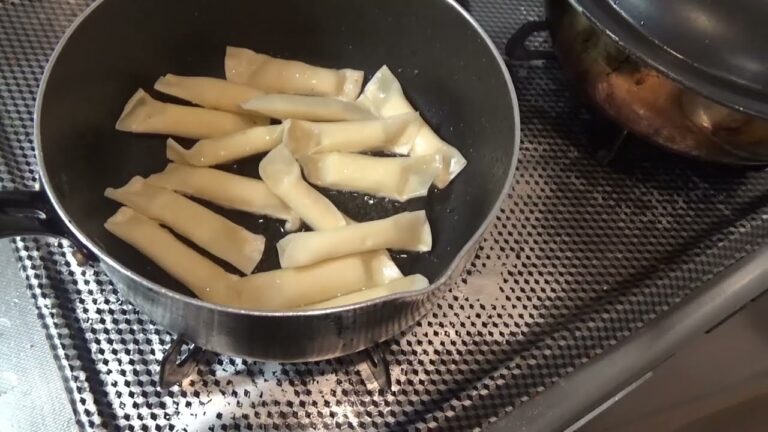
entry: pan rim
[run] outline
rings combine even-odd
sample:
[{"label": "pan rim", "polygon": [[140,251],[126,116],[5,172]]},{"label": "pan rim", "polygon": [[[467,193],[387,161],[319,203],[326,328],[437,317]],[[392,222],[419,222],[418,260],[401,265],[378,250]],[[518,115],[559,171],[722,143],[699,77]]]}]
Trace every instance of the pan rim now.
[{"label": "pan rim", "polygon": [[70,38],[84,20],[106,0],[96,0],[81,13],[68,28],[56,46],[50,57],[43,73],[37,93],[33,120],[34,124],[33,129],[34,144],[40,182],[52,205],[67,227],[81,242],[96,254],[98,258],[138,283],[159,294],[198,307],[210,308],[220,312],[258,317],[283,317],[329,315],[349,310],[366,308],[376,304],[402,299],[410,299],[432,292],[445,284],[471,250],[480,240],[497,216],[499,211],[511,188],[520,152],[521,124],[517,94],[508,68],[500,53],[486,32],[470,14],[454,0],[442,0],[462,15],[481,37],[495,58],[506,82],[514,117],[514,140],[512,146],[512,159],[502,190],[488,215],[470,238],[457,253],[441,276],[425,288],[406,292],[396,293],[362,302],[328,308],[280,311],[235,308],[207,302],[195,297],[183,294],[154,282],[126,267],[81,231],[66,211],[53,190],[45,164],[44,152],[42,148],[40,121],[45,92],[49,77],[59,55]]}]

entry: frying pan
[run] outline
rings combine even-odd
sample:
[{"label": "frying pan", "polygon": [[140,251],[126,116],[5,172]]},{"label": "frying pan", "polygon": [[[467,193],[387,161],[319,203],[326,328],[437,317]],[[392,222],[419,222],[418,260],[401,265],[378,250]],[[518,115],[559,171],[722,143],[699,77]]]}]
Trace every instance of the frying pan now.
[{"label": "frying pan", "polygon": [[[301,361],[325,359],[358,351],[397,334],[421,318],[472,256],[481,235],[493,219],[510,184],[519,146],[519,119],[515,92],[504,64],[487,36],[460,6],[450,0],[401,0],[379,1],[334,0],[228,1],[200,0],[103,0],[95,2],[74,24],[57,47],[43,77],[36,108],[35,143],[42,187],[48,193],[3,195],[2,234],[47,233],[69,237],[95,258],[126,298],[158,324],[196,344],[214,351],[258,360]],[[359,221],[378,219],[406,210],[426,208],[433,230],[434,244],[430,254],[393,255],[404,274],[421,273],[434,283],[428,288],[409,294],[395,295],[361,304],[316,311],[263,312],[216,306],[199,300],[145,257],[106,231],[102,224],[119,206],[102,196],[105,187],[122,185],[134,175],[150,175],[166,166],[164,137],[133,135],[116,131],[113,126],[129,96],[139,87],[150,90],[155,79],[164,74],[223,76],[223,56],[226,45],[242,46],[272,55],[329,67],[350,67],[365,70],[367,79],[384,63],[399,77],[410,100],[437,133],[460,149],[470,164],[446,189],[431,192],[427,198],[402,204],[323,190],[344,213]],[[282,235],[278,222],[212,207],[242,226],[265,235],[271,245]],[[259,157],[221,168],[257,178]],[[256,270],[263,271],[278,267],[273,245]]]}]

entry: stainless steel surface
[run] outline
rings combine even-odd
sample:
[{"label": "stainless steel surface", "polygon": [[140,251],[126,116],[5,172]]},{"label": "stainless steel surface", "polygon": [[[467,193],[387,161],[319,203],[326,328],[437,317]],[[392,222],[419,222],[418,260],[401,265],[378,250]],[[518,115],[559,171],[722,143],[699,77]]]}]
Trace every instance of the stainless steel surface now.
[{"label": "stainless steel surface", "polygon": [[50,351],[46,337],[26,288],[26,283],[19,272],[18,262],[8,241],[0,241],[0,432],[76,431],[74,418],[60,375]]},{"label": "stainless steel surface", "polygon": [[582,429],[581,428],[586,424],[599,415],[609,409],[627,395],[634,391],[638,387],[653,377],[653,372],[649,372],[618,393],[594,410],[564,431],[565,432],[575,432]]},{"label": "stainless steel surface", "polygon": [[[454,84],[454,88],[473,88],[474,92],[452,92],[459,101],[469,104],[476,99],[481,107],[488,106],[475,96],[489,90],[496,92],[501,109],[486,113],[465,113],[456,129],[496,131],[487,141],[470,132],[459,148],[466,153],[477,150],[470,161],[473,165],[451,184],[443,199],[426,201],[434,233],[440,226],[470,228],[471,235],[444,243],[439,240],[451,238],[456,230],[435,235],[434,248],[414,271],[430,276],[432,284],[423,290],[394,294],[361,304],[321,310],[273,312],[240,309],[207,303],[158,282],[146,268],[137,269],[124,261],[126,255],[114,253],[125,249],[104,246],[114,238],[93,221],[95,204],[82,199],[88,192],[82,190],[73,198],[71,184],[88,172],[77,169],[82,158],[71,157],[66,164],[56,151],[72,155],[70,145],[94,145],[103,148],[103,142],[80,138],[72,143],[62,143],[62,136],[100,135],[92,129],[84,130],[60,119],[73,108],[62,102],[62,83],[67,87],[89,80],[80,73],[93,68],[91,64],[85,64],[78,47],[93,40],[88,35],[109,37],[112,26],[121,25],[132,31],[123,21],[126,13],[141,10],[158,13],[157,4],[150,2],[134,3],[128,7],[118,0],[96,0],[71,26],[57,46],[43,75],[36,104],[34,134],[41,183],[57,212],[79,240],[97,255],[104,270],[119,286],[125,298],[163,327],[196,344],[216,352],[267,361],[316,361],[353,353],[395,336],[424,316],[456,279],[472,256],[481,238],[495,218],[511,184],[519,148],[519,115],[515,90],[505,64],[490,38],[471,16],[452,0],[435,0],[424,6],[435,21],[432,33],[441,28],[448,37],[458,28],[469,37],[453,43],[465,43],[486,62],[474,65],[476,76],[486,78],[483,82]],[[487,187],[485,199],[470,213],[462,209],[449,214],[440,203],[447,202],[455,209],[471,199],[456,186],[459,182],[476,188]],[[333,13],[336,21],[354,23],[362,17],[349,14],[350,5],[337,2],[325,6],[311,23],[320,25]],[[171,42],[184,32],[185,18],[178,18],[176,26],[142,27],[142,35],[150,34]],[[223,13],[222,23],[229,23],[247,4],[231,9],[200,1],[201,15],[216,11]],[[97,88],[116,87],[136,78],[121,70],[117,74],[114,67],[98,78],[110,83]],[[496,153],[500,166],[490,164],[483,172],[495,175],[484,180],[470,175],[490,150]],[[381,44],[378,49],[390,48],[388,61],[398,61],[394,56],[411,37],[401,32],[403,39]],[[297,18],[282,3],[272,3],[274,14],[292,25]],[[367,19],[375,22],[386,17],[378,14],[396,15],[398,8],[365,9]],[[340,48],[350,40],[345,25],[325,30],[338,40]],[[362,61],[371,51],[365,50],[349,51],[349,61]],[[184,17],[199,16],[196,7],[187,2]],[[413,23],[411,27],[416,37],[424,33],[421,24]],[[67,125],[61,133],[49,132],[58,124]],[[176,46],[164,45],[167,53],[177,54]],[[380,42],[391,39],[383,31],[377,34]],[[119,40],[138,46],[134,39],[123,36]],[[449,80],[433,72],[432,81]],[[110,123],[96,125],[115,133]],[[275,46],[288,36],[274,37]],[[92,113],[81,113],[72,117],[91,117]],[[429,267],[439,267],[440,271],[429,274]],[[492,116],[501,114],[505,117],[496,122]],[[132,164],[133,175],[142,168]],[[483,128],[472,128],[472,124],[481,122]],[[177,20],[175,9],[168,17]],[[428,121],[427,108],[421,112]],[[308,9],[306,2],[297,4]]]},{"label": "stainless steel surface", "polygon": [[654,370],[651,377],[629,391],[612,406],[595,416],[582,427],[581,432],[695,432],[764,431],[768,422],[768,363],[768,295],[764,293],[737,312],[703,334],[699,334],[679,347],[674,355]]},{"label": "stainless steel surface", "polygon": [[765,245],[712,279],[676,307],[637,331],[634,335],[563,379],[555,386],[542,393],[506,417],[491,425],[489,431],[527,430],[534,431],[550,431],[566,429],[614,395],[618,393],[671,356],[682,343],[704,332],[766,290],[768,283],[768,245]]}]

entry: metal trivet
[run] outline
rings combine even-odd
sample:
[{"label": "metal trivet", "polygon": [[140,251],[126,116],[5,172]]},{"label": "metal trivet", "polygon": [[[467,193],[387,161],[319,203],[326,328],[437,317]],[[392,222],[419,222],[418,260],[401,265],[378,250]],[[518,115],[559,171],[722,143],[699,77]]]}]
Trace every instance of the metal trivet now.
[{"label": "metal trivet", "polygon": [[[464,430],[476,428],[513,409],[673,305],[703,281],[768,239],[767,177],[764,173],[718,170],[662,154],[638,152],[629,163],[602,165],[583,128],[588,116],[570,92],[556,62],[531,63],[513,66],[523,123],[522,154],[513,191],[459,284],[420,322],[397,339],[377,347],[390,366],[391,391],[369,389],[354,357],[308,364],[259,363],[203,352],[198,369],[179,386],[161,391],[158,381],[160,362],[174,338],[120,299],[112,283],[94,265],[79,265],[68,242],[49,239],[26,238],[14,241],[21,266],[56,356],[78,421],[82,429],[171,430],[203,429],[232,430],[441,429]],[[4,189],[36,187],[32,146],[32,110],[39,77],[57,39],[88,2],[77,0],[0,0],[0,175]],[[474,0],[468,7],[500,47],[518,26],[543,15],[539,0]]]}]

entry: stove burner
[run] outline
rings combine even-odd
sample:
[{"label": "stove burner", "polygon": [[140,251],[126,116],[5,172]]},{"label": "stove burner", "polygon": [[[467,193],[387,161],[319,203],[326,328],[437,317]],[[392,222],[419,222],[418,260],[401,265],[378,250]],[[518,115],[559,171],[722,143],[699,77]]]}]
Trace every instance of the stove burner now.
[{"label": "stove burner", "polygon": [[390,392],[392,384],[390,365],[378,346],[375,346],[358,353],[352,355],[357,358],[355,364],[369,391],[379,391]]},{"label": "stove burner", "polygon": [[[203,359],[205,352],[203,348],[190,343],[181,337],[176,337],[161,360],[159,375],[159,383],[161,388],[165,390],[181,384],[183,380],[189,377],[197,370],[199,362]],[[390,392],[392,384],[390,366],[386,358],[376,345],[363,351],[351,355],[358,370],[368,390]]]},{"label": "stove burner", "polygon": [[[191,375],[196,369],[198,365],[198,361],[202,358],[204,351],[201,347],[192,345],[182,338],[176,337],[162,359],[159,372],[159,384],[162,389],[169,389],[174,386],[180,384],[183,380]],[[182,351],[186,346],[186,353],[182,356]]]}]

